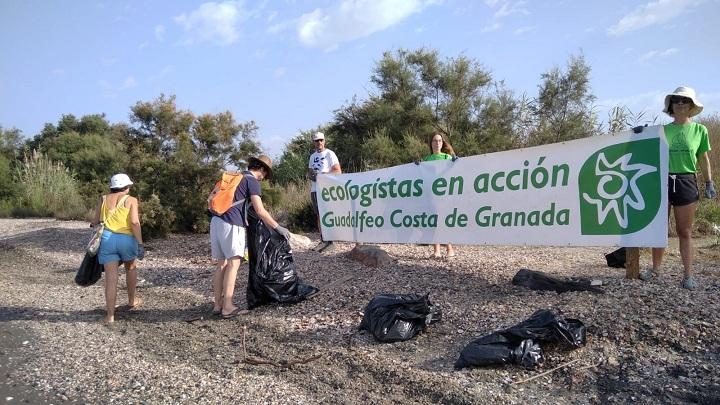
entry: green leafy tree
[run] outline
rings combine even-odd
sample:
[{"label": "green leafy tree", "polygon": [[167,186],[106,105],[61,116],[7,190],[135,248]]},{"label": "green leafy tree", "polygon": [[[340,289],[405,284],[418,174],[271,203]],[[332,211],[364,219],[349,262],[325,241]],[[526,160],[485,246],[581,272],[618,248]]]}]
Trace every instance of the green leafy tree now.
[{"label": "green leafy tree", "polygon": [[582,55],[578,56],[571,56],[568,62],[566,71],[562,71],[557,67],[541,75],[542,82],[539,88],[539,94],[534,106],[534,111],[536,119],[536,126],[529,138],[529,145],[537,145],[565,141],[590,136],[599,133],[596,115],[592,104],[595,99],[590,90],[589,76],[591,69]]},{"label": "green leafy tree", "polygon": [[8,160],[16,160],[20,154],[22,147],[22,131],[16,128],[6,129],[0,126],[0,154],[4,155]]}]

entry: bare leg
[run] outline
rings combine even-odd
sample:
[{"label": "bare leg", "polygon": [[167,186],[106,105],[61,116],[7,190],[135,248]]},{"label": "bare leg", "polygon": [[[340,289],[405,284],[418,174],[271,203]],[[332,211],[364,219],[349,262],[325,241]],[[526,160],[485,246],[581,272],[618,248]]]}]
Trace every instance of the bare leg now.
[{"label": "bare leg", "polygon": [[679,240],[679,247],[684,269],[684,276],[689,277],[692,273],[692,267],[694,252],[691,235],[694,217],[697,207],[697,203],[687,205],[678,207],[674,207],[674,211],[676,223],[676,228]]},{"label": "bare leg", "polygon": [[455,252],[451,244],[447,244],[447,255],[448,257],[452,257],[455,256]]},{"label": "bare leg", "polygon": [[223,307],[222,296],[223,298],[223,282],[225,274],[225,267],[227,262],[225,259],[217,260],[217,266],[214,274],[213,275],[213,286],[214,302],[213,311],[221,311]]},{"label": "bare leg", "polygon": [[128,306],[132,309],[137,307],[140,305],[141,301],[136,295],[137,280],[136,261],[134,258],[132,261],[124,263],[126,274],[126,279],[128,299]]},{"label": "bare leg", "polygon": [[434,244],[434,251],[432,257],[437,258],[441,256],[440,249],[440,244]]},{"label": "bare leg", "polygon": [[224,270],[223,291],[224,297],[223,295],[222,315],[228,315],[238,308],[232,303],[238,267],[239,267],[241,261],[241,257],[234,257],[229,259],[228,258]]},{"label": "bare leg", "polygon": [[[665,251],[665,248],[652,248],[652,265],[653,271],[658,272],[662,264],[663,259]],[[672,206],[668,205],[668,222],[670,219],[670,211],[672,208]]]},{"label": "bare leg", "polygon": [[119,262],[110,262],[104,264],[105,278],[106,313],[106,322],[110,323],[114,322],[115,308],[117,292],[118,270]]},{"label": "bare leg", "polygon": [[652,248],[652,266],[653,270],[657,272],[660,268],[662,264],[665,248]]}]

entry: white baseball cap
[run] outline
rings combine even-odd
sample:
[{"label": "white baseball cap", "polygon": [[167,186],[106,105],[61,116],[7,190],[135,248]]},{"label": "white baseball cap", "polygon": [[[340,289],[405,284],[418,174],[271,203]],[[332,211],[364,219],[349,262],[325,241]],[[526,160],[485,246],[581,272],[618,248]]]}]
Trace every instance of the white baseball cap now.
[{"label": "white baseball cap", "polygon": [[324,140],[325,138],[324,133],[320,132],[318,132],[314,134],[312,140],[315,141],[320,140]]},{"label": "white baseball cap", "polygon": [[113,189],[123,188],[130,185],[134,184],[130,179],[127,174],[120,173],[112,176],[110,182],[110,188]]}]

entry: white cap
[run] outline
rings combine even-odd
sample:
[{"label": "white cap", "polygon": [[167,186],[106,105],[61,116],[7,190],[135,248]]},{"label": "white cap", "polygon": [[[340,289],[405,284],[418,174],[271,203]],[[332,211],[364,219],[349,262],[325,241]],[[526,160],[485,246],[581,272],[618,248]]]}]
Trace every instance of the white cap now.
[{"label": "white cap", "polygon": [[318,132],[314,134],[312,140],[315,141],[320,140],[324,140],[325,138],[324,133],[320,132]]},{"label": "white cap", "polygon": [[112,176],[110,182],[110,188],[113,189],[123,188],[130,185],[134,184],[127,175],[123,173],[119,173]]}]

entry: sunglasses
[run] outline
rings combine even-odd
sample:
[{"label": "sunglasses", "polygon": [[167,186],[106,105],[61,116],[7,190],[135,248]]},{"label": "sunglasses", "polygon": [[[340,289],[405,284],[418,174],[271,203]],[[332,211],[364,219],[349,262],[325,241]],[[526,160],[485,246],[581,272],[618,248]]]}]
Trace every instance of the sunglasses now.
[{"label": "sunglasses", "polygon": [[318,139],[313,141],[317,143],[318,142],[324,142],[324,139]]},{"label": "sunglasses", "polygon": [[687,97],[679,96],[671,96],[670,99],[671,103],[680,104],[691,104],[693,103],[691,99]]}]

